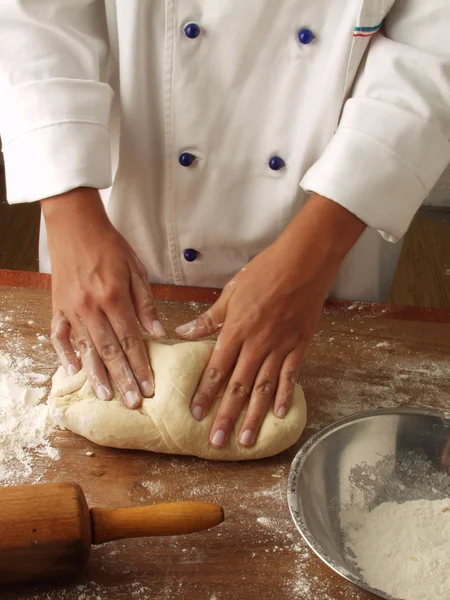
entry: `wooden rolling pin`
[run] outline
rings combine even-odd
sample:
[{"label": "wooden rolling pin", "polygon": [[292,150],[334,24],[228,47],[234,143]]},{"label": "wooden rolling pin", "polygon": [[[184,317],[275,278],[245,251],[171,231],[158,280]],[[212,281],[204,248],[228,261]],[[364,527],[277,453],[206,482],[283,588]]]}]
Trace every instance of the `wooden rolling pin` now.
[{"label": "wooden rolling pin", "polygon": [[85,567],[89,557],[91,546],[123,538],[176,535],[197,532],[211,528],[221,523],[224,519],[223,508],[214,504],[187,501],[118,509],[94,508],[89,510],[82,488],[74,483],[47,484],[0,488],[0,584],[22,581],[65,577],[79,575]]}]

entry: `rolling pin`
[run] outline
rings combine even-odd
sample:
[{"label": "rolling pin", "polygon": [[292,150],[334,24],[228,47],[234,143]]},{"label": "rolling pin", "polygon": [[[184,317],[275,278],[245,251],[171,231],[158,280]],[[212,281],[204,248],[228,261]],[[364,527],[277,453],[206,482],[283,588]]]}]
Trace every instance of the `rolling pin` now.
[{"label": "rolling pin", "polygon": [[202,531],[220,524],[224,518],[223,509],[215,504],[187,501],[117,509],[97,508],[89,509],[82,488],[74,483],[52,483],[46,484],[0,488],[0,584],[22,581],[76,576],[82,573],[88,561],[91,546],[125,538],[178,535]]}]

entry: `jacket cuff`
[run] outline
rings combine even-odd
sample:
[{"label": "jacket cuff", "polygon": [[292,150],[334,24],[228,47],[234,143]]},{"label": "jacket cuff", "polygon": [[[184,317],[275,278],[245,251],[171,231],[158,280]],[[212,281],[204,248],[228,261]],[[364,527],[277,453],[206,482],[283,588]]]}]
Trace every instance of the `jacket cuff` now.
[{"label": "jacket cuff", "polygon": [[112,184],[109,123],[113,93],[108,85],[96,82],[66,79],[54,79],[30,83],[9,89],[1,101],[0,130],[2,134],[8,201],[14,203],[34,201],[59,194],[81,186],[93,187],[99,189],[107,188]]},{"label": "jacket cuff", "polygon": [[317,193],[338,203],[357,216],[371,228],[379,230],[386,240],[396,242],[405,234],[414,215],[437,181],[450,160],[450,143],[432,121],[426,121],[399,107],[368,98],[355,98],[347,100],[339,127],[321,157],[306,173],[300,184],[305,191]]}]

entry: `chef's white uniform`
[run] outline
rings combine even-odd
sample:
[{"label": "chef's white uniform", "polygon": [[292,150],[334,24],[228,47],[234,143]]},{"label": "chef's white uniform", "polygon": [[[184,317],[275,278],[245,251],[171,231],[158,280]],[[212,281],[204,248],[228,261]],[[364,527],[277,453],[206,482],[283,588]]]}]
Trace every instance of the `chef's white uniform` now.
[{"label": "chef's white uniform", "polygon": [[[240,268],[278,236],[313,191],[330,198],[359,216],[370,227],[345,261],[332,294],[350,299],[385,300],[397,260],[399,245],[388,243],[402,238],[414,214],[450,160],[450,1],[444,0],[42,0],[0,1],[0,130],[3,140],[9,202],[34,201],[81,186],[100,187],[112,222],[125,235],[148,268],[151,281],[204,286],[223,286]],[[41,240],[41,269],[50,269],[44,234]]]}]

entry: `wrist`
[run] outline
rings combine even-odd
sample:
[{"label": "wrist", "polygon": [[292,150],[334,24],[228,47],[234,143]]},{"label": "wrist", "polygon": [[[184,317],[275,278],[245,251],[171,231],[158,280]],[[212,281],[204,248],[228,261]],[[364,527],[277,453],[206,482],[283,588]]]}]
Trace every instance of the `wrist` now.
[{"label": "wrist", "polygon": [[303,280],[315,281],[326,293],[332,284],[343,260],[363,232],[366,226],[363,222],[345,208],[334,202],[321,196],[313,195],[284,231],[275,243],[289,268],[297,273],[301,273]]},{"label": "wrist", "polygon": [[97,224],[103,225],[109,222],[105,209],[98,190],[91,188],[77,188],[59,195],[41,200],[41,207],[45,220],[47,229],[58,228],[63,224],[70,224],[71,227],[76,227],[78,223],[84,225],[89,224],[91,227]]}]

